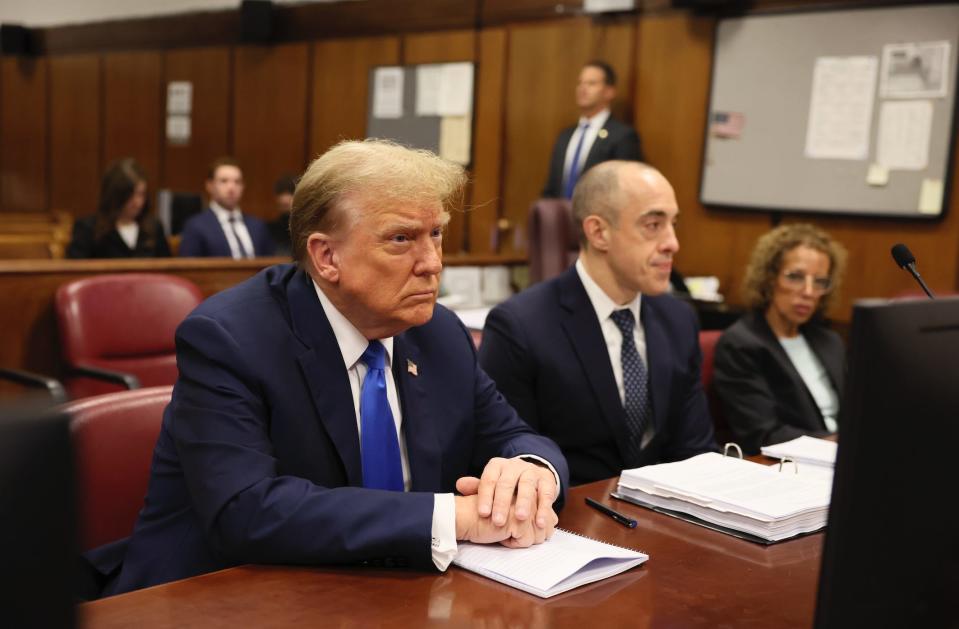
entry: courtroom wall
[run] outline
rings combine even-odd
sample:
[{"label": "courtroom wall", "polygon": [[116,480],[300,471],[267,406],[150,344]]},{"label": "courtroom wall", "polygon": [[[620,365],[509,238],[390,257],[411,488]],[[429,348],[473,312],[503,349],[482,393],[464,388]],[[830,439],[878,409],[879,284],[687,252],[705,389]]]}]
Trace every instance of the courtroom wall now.
[{"label": "courtroom wall", "polygon": [[[674,183],[681,206],[677,267],[686,275],[717,275],[732,302],[739,301],[735,286],[755,238],[774,224],[770,214],[707,210],[697,201],[712,54],[714,19],[662,8],[609,19],[574,15],[578,2],[430,0],[423,2],[366,0],[336,5],[284,7],[276,45],[256,46],[236,42],[235,16],[214,14],[188,28],[175,17],[127,23],[125,32],[141,33],[136,42],[119,36],[115,25],[51,28],[43,33],[44,53],[32,58],[0,58],[0,212],[64,209],[79,217],[94,211],[101,169],[113,158],[132,154],[149,170],[151,187],[200,192],[207,164],[220,154],[235,154],[243,161],[248,187],[243,208],[265,218],[273,218],[271,183],[280,174],[301,172],[308,161],[340,139],[364,136],[369,69],[377,65],[459,61],[477,62],[473,162],[465,212],[454,213],[445,251],[511,255],[526,251],[526,210],[542,186],[556,132],[576,119],[571,95],[580,63],[592,57],[608,58],[621,76],[615,115],[634,122],[643,137],[646,156]],[[852,297],[892,295],[912,288],[908,277],[894,268],[887,253],[892,242],[906,241],[920,259],[920,269],[933,287],[946,292],[959,288],[959,221],[956,195],[952,194],[944,221],[919,224],[890,220],[784,216],[783,221],[808,220],[829,229],[851,252],[847,289],[832,314],[847,320]],[[192,137],[189,146],[170,145],[164,135],[166,83],[186,79],[194,84]]]}]

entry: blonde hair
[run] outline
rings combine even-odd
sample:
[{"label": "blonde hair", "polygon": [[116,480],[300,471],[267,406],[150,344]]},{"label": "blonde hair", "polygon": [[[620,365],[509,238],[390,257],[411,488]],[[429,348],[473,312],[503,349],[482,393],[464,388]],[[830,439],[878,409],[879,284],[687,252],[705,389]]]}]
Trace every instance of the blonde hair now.
[{"label": "blonde hair", "polygon": [[761,236],[754,247],[744,276],[742,293],[747,306],[764,311],[771,303],[775,285],[782,268],[783,255],[799,246],[805,246],[823,253],[830,259],[829,277],[831,282],[831,291],[822,295],[815,314],[821,314],[827,309],[838,292],[845,269],[847,254],[845,249],[825,232],[810,224],[803,223],[780,226]]},{"label": "blonde hair", "polygon": [[339,229],[343,221],[342,200],[348,195],[361,197],[368,208],[372,202],[374,209],[394,204],[441,202],[446,218],[450,209],[461,201],[467,175],[462,167],[441,158],[429,151],[408,148],[387,140],[369,139],[362,141],[342,141],[312,162],[296,185],[290,218],[290,229],[294,258],[302,264],[307,255],[307,239],[316,231],[331,233]]}]

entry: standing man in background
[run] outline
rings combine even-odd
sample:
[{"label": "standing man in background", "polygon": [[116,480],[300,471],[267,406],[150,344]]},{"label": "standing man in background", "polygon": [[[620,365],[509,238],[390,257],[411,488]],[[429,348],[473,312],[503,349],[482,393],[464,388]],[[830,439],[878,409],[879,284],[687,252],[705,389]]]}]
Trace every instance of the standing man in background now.
[{"label": "standing man in background", "polygon": [[610,106],[616,95],[616,73],[605,61],[593,60],[584,65],[580,73],[575,93],[577,107],[581,110],[578,124],[564,129],[559,135],[553,149],[547,180],[541,196],[548,198],[572,198],[572,192],[579,177],[592,166],[610,160],[644,161],[639,135],[633,128],[612,118],[610,114]]},{"label": "standing man in background", "polygon": [[224,157],[213,162],[209,171],[206,187],[210,200],[209,210],[192,217],[184,226],[179,252],[180,257],[229,257],[240,259],[274,255],[275,246],[265,223],[255,217],[243,214],[239,207],[242,197],[244,185],[242,172],[238,163],[234,158]]}]

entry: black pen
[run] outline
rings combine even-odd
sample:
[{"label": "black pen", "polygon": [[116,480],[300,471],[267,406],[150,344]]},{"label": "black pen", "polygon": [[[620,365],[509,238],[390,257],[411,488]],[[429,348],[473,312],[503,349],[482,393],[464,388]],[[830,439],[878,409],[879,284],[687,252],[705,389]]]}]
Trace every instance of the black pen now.
[{"label": "black pen", "polygon": [[637,521],[626,516],[603,504],[591,498],[587,497],[585,499],[586,504],[609,516],[619,523],[630,528],[635,528],[637,525]]}]

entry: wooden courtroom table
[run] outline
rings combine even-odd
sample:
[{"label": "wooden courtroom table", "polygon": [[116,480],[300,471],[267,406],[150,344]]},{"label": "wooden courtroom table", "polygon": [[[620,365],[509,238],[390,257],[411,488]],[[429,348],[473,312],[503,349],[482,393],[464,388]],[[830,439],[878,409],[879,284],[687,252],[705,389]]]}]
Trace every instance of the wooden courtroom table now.
[{"label": "wooden courtroom table", "polygon": [[[54,308],[54,296],[59,286],[66,282],[103,273],[155,272],[173,274],[190,280],[198,285],[204,296],[209,296],[245,280],[269,265],[290,261],[287,257],[235,260],[228,258],[182,258],[83,260],[0,260],[0,329],[2,333],[0,347],[0,367],[24,369],[56,377],[63,375],[58,329]],[[449,255],[444,258],[445,266],[507,264],[526,263],[524,258],[489,256]]]},{"label": "wooden courtroom table", "polygon": [[[602,629],[617,627],[805,627],[812,626],[823,537],[823,532],[767,546],[754,544],[607,497],[617,478],[571,489],[559,526],[585,535],[649,553],[650,561],[625,573],[544,600],[453,566],[444,574],[381,569],[248,566],[234,568],[83,604],[77,609],[80,626],[89,629],[126,628],[341,626],[419,627],[440,625],[498,627]],[[637,528],[629,529],[583,504],[584,496],[592,496],[639,520]]]}]

